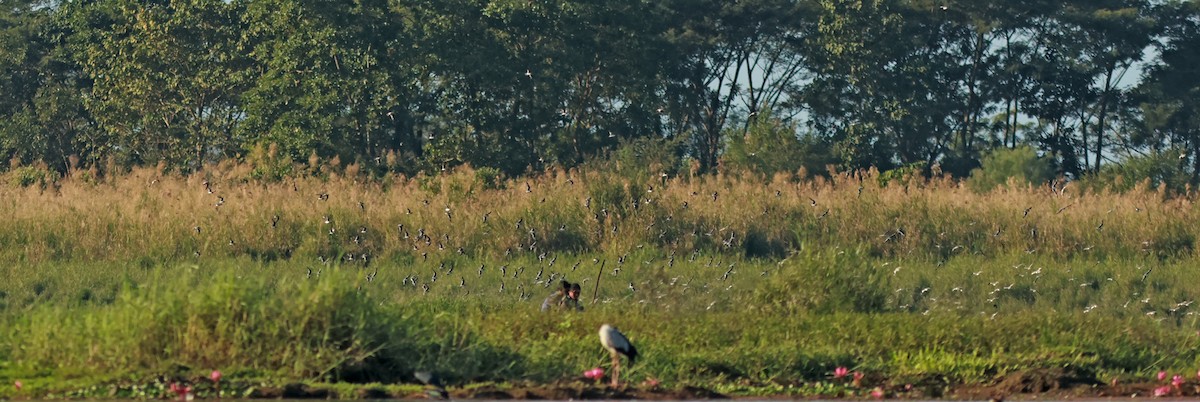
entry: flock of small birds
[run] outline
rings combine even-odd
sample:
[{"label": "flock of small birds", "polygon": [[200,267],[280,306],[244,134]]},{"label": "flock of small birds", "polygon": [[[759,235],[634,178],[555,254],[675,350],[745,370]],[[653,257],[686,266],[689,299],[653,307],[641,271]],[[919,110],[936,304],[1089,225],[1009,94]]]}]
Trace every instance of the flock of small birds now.
[{"label": "flock of small birds", "polygon": [[[727,227],[711,227],[681,234],[669,233],[674,243],[666,241],[660,244],[678,245],[678,237],[707,239],[717,253],[705,253],[697,249],[678,255],[679,247],[642,251],[643,244],[632,249],[637,261],[632,263],[628,251],[611,260],[603,257],[584,257],[542,246],[554,236],[546,231],[577,232],[588,230],[598,238],[618,238],[625,234],[616,214],[634,213],[645,206],[661,202],[654,185],[648,185],[641,194],[629,201],[628,209],[618,211],[598,206],[590,196],[580,200],[594,222],[587,228],[572,228],[563,223],[527,222],[523,216],[509,222],[493,219],[494,211],[460,215],[454,205],[435,205],[428,198],[402,210],[404,216],[418,216],[395,224],[390,230],[374,230],[363,224],[345,224],[341,222],[371,222],[370,205],[363,201],[353,201],[353,216],[338,216],[332,211],[313,218],[327,238],[329,254],[322,255],[304,272],[305,278],[319,278],[325,270],[335,266],[361,269],[365,287],[384,281],[398,281],[400,292],[467,296],[493,293],[525,301],[546,296],[561,279],[584,284],[585,298],[595,303],[630,302],[673,308],[673,303],[660,303],[662,299],[684,296],[705,299],[698,304],[709,310],[737,304],[727,295],[714,295],[712,291],[734,291],[739,264],[747,264],[740,251],[747,236]],[[453,227],[454,222],[475,215],[485,234],[504,233],[517,240],[499,258],[475,257],[470,241],[423,226],[444,219],[440,227]],[[929,313],[941,298],[955,301],[944,305],[943,309],[958,310],[969,309],[964,293],[981,287],[962,284],[937,292],[927,286],[894,289],[896,310]],[[1029,264],[1020,269],[988,276],[1011,278],[1007,283],[992,281],[985,299],[991,305],[1022,292],[1036,294],[1043,269]],[[975,221],[968,223],[992,238],[1008,238],[1029,243],[1028,254],[1036,254],[1039,235],[1036,206],[1026,206],[1019,211],[1025,233]],[[929,269],[939,269],[952,255],[981,253],[961,244],[943,242],[944,232],[931,235],[935,249],[943,250],[944,259]],[[877,241],[882,245],[906,241],[911,233],[900,225],[883,231]],[[716,191],[709,193],[691,192],[692,199],[680,202],[679,208],[686,210],[698,202],[718,202],[722,195]],[[204,192],[211,197],[213,208],[218,211],[231,202],[208,181],[203,182]],[[807,203],[818,221],[838,212],[810,196]],[[322,190],[309,195],[315,210],[335,211],[322,205],[338,197]],[[786,267],[785,260],[775,264],[752,264],[759,277],[766,277]],[[381,245],[402,249],[411,259],[391,257],[381,262],[375,253],[389,253]],[[273,213],[265,223],[273,230],[286,230],[284,217]],[[1168,313],[1177,314],[1187,309],[1192,300],[1175,301]],[[642,230],[662,238],[668,236],[668,229],[655,229],[653,220]],[[1080,280],[1080,287],[1099,288],[1099,283],[1071,277],[1069,281]],[[526,182],[523,186],[526,195],[537,197],[538,188]],[[1060,214],[1077,204],[1072,202],[1044,213]],[[201,224],[190,228],[197,237],[206,234]],[[1101,218],[1094,227],[1097,232],[1105,231],[1105,221]],[[1061,197],[1066,190],[1052,186],[1053,194]],[[1089,304],[1082,312],[1090,313],[1098,307]],[[239,245],[236,239],[227,240],[231,248]],[[774,190],[774,197],[784,197],[782,190]],[[1152,271],[1147,269],[1140,280],[1145,281]],[[291,190],[303,195],[294,181]],[[864,188],[859,186],[855,195],[862,197]],[[1092,245],[1082,245],[1081,251],[1091,251]],[[770,205],[761,211],[765,215],[771,213]],[[1029,278],[1029,283],[1017,284],[1024,278]],[[898,264],[891,275],[901,272]],[[669,214],[660,219],[671,222]],[[279,254],[290,256],[291,249]],[[970,276],[981,276],[982,269]]]},{"label": "flock of small birds", "polygon": [[[426,198],[413,208],[402,208],[405,216],[419,215],[418,219],[396,223],[391,231],[375,231],[362,224],[344,225],[340,221],[366,222],[371,220],[370,207],[365,201],[353,201],[355,216],[337,216],[332,212],[323,213],[315,219],[324,236],[328,236],[331,254],[318,256],[312,266],[304,269],[305,279],[318,279],[327,269],[350,268],[362,271],[365,286],[377,285],[380,281],[399,280],[401,292],[421,294],[479,295],[490,292],[515,297],[518,301],[538,300],[554,290],[554,285],[565,279],[591,286],[584,289],[604,296],[592,298],[597,304],[629,299],[641,305],[685,293],[710,294],[715,289],[732,290],[732,285],[716,286],[730,280],[740,259],[735,256],[706,256],[699,249],[681,256],[674,250],[664,256],[639,252],[638,263],[633,263],[628,252],[611,261],[598,257],[587,257],[545,249],[541,245],[547,238],[538,227],[521,218],[505,224],[492,218],[493,211],[484,212],[480,217],[485,233],[511,230],[520,235],[520,241],[504,250],[502,258],[472,258],[463,242],[449,233],[440,233],[412,222],[429,222],[429,211],[439,210],[447,228],[459,217],[451,205],[437,206]],[[738,233],[726,228],[715,228],[705,232],[695,231],[688,236],[710,238],[723,250],[740,248]],[[623,233],[613,217],[618,212],[603,208],[593,210],[597,236],[619,236]],[[397,245],[413,259],[382,261],[376,256],[381,244]],[[204,180],[204,192],[213,198],[212,207],[219,212],[228,202],[213,183]],[[323,190],[310,197],[318,210],[336,196]],[[267,223],[271,230],[288,230],[283,217],[273,213]],[[633,211],[659,200],[647,197],[631,201]],[[196,237],[207,233],[201,224],[190,228]],[[723,299],[714,297],[705,307],[711,309]],[[592,198],[581,200],[587,210],[592,210]],[[559,232],[571,230],[566,224],[556,224]],[[228,247],[239,247],[237,239],[228,239]],[[524,187],[526,193],[533,193],[535,188],[527,182]],[[691,269],[674,269],[677,264],[689,264]],[[706,279],[703,273],[711,271],[721,272]],[[709,197],[715,203],[720,195],[714,191]],[[649,186],[645,193],[652,194],[656,188]],[[293,192],[300,193],[299,187],[293,183]],[[281,255],[289,256],[293,250],[287,249]],[[200,258],[202,253],[197,249],[193,257]],[[606,284],[604,288],[595,287],[596,282]],[[560,263],[560,256],[571,263]]]}]

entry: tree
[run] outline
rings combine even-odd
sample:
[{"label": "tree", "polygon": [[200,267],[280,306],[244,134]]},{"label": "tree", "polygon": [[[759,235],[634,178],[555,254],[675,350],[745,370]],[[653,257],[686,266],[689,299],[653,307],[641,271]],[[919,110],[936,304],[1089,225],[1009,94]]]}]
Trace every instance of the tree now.
[{"label": "tree", "polygon": [[1143,125],[1134,133],[1133,146],[1149,148],[1154,151],[1170,148],[1181,150],[1177,158],[1180,163],[1190,163],[1191,184],[1200,186],[1200,97],[1200,72],[1197,68],[1200,64],[1200,6],[1195,2],[1172,2],[1159,9],[1159,14],[1164,16],[1165,37],[1159,46],[1160,60],[1147,68],[1143,82],[1137,90]]},{"label": "tree", "polygon": [[1012,149],[1001,149],[995,150],[983,159],[981,167],[973,171],[967,184],[977,191],[984,192],[1005,184],[1014,179],[1020,183],[1037,185],[1049,180],[1055,176],[1049,160],[1038,156],[1035,150],[1028,146],[1020,146]]},{"label": "tree", "polygon": [[804,69],[803,54],[798,50],[806,30],[806,4],[773,0],[736,1],[693,1],[671,2],[672,17],[668,38],[674,49],[672,65],[668,66],[667,111],[678,135],[688,135],[690,153],[698,161],[702,172],[714,169],[725,142],[724,137],[728,124],[736,119],[741,98],[742,113],[747,117],[764,107],[780,106],[786,95],[794,92],[795,80]]},{"label": "tree", "polygon": [[816,131],[830,137],[844,168],[859,169],[875,166],[883,170],[918,162],[932,162],[944,154],[958,125],[955,118],[962,115],[970,102],[963,103],[965,82],[974,80],[943,35],[955,29],[948,25],[943,8],[883,0],[842,1],[822,0],[818,35],[813,38],[811,56],[817,74],[805,92],[805,100],[812,113],[812,124]]},{"label": "tree", "polygon": [[[1140,61],[1147,48],[1151,43],[1156,27],[1155,21],[1148,15],[1150,11],[1149,3],[1144,0],[1106,0],[1100,2],[1092,1],[1072,2],[1067,5],[1061,19],[1077,26],[1077,34],[1062,39],[1081,44],[1081,62],[1086,66],[1090,82],[1094,83],[1093,95],[1087,105],[1090,110],[1081,119],[1082,124],[1081,131],[1083,147],[1087,147],[1090,136],[1094,141],[1092,171],[1098,171],[1102,163],[1111,115],[1120,105],[1127,89],[1120,86],[1120,82],[1134,63]],[[1088,125],[1092,128],[1089,137]]]},{"label": "tree", "polygon": [[753,172],[767,179],[778,173],[794,174],[803,167],[808,173],[819,173],[824,171],[826,165],[832,162],[827,148],[816,136],[807,135],[799,138],[795,127],[774,116],[771,109],[762,109],[752,118],[746,130],[732,130],[728,135],[729,144],[723,159],[726,165],[732,168]]},{"label": "tree", "polygon": [[0,4],[4,11],[0,16],[0,114],[7,117],[0,121],[0,150],[7,158],[31,162],[40,159],[56,170],[63,172],[74,166],[94,162],[103,151],[107,140],[100,136],[84,106],[83,92],[87,86],[87,81],[73,61],[63,39],[65,35],[57,18],[60,13],[35,1],[2,0]]},{"label": "tree", "polygon": [[132,163],[156,163],[161,160],[180,168],[195,168],[205,161],[233,155],[239,144],[233,133],[244,116],[239,104],[239,95],[246,85],[247,60],[234,50],[241,30],[237,19],[241,3],[196,1],[145,2],[114,0],[71,4],[64,6],[70,30],[73,55],[92,82],[87,107],[111,141],[108,152],[120,155]]},{"label": "tree", "polygon": [[389,149],[420,155],[415,130],[420,117],[414,114],[416,78],[420,71],[413,66],[426,60],[413,56],[415,44],[406,36],[410,22],[409,9],[393,8],[384,0],[354,2],[271,0],[248,3],[244,19],[247,29],[240,45],[249,50],[256,70],[256,78],[243,95],[247,118],[239,131],[245,138],[248,146],[258,143],[277,143],[285,154],[304,159],[312,152],[327,158],[336,155],[346,160],[358,159],[381,166]]}]

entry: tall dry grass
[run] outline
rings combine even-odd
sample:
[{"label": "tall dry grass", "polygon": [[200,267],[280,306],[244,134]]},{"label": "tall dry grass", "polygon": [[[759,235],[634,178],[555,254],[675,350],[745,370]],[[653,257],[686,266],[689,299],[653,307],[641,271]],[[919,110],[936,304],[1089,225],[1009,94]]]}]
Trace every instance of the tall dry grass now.
[{"label": "tall dry grass", "polygon": [[46,187],[0,187],[0,257],[29,262],[64,260],[123,260],[176,261],[244,255],[261,260],[296,258],[395,260],[455,255],[498,257],[515,253],[596,252],[620,255],[646,246],[680,254],[700,251],[779,259],[807,247],[863,245],[874,255],[948,259],[962,254],[997,255],[1018,251],[1066,258],[1078,255],[1122,257],[1149,256],[1164,258],[1192,256],[1197,245],[1198,211],[1191,197],[1169,197],[1145,186],[1121,194],[1089,192],[1066,183],[1060,187],[1009,186],[980,195],[953,181],[913,179],[880,187],[875,171],[798,181],[781,175],[766,183],[754,178],[722,175],[685,178],[631,179],[600,171],[551,171],[537,178],[509,180],[496,189],[469,167],[434,177],[307,175],[270,182],[247,179],[249,167],[228,164],[185,177],[145,168],[99,181],[68,177]]}]

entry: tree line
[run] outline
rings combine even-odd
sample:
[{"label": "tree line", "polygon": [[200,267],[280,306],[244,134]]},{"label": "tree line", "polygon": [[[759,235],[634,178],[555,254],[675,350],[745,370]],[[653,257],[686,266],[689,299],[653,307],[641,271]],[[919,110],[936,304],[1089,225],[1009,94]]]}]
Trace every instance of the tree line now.
[{"label": "tree line", "polygon": [[1200,170],[1200,73],[1200,3],[1176,0],[1002,0],[983,2],[912,0],[362,0],[355,1],[237,0],[98,0],[74,1],[0,0],[0,151],[14,161],[42,161],[59,172],[81,166],[162,164],[184,172],[270,147],[273,156],[295,161],[334,157],[376,169],[410,173],[469,164],[515,175],[556,166],[574,167],[627,146],[656,147],[706,173],[732,163],[777,162],[787,166],[934,170],[964,177],[994,150],[1031,146],[1061,175],[1077,178],[1130,159],[1155,158],[1197,181]]}]

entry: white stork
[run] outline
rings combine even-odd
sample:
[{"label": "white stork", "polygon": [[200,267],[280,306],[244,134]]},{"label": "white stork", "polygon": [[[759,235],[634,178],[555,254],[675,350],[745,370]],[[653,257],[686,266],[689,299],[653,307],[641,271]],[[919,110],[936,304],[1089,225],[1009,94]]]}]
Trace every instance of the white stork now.
[{"label": "white stork", "polygon": [[607,324],[603,324],[599,330],[600,343],[608,350],[613,360],[612,368],[613,374],[611,386],[615,387],[618,385],[619,375],[619,354],[623,354],[627,356],[631,365],[635,362],[638,354],[636,347],[617,329]]}]

